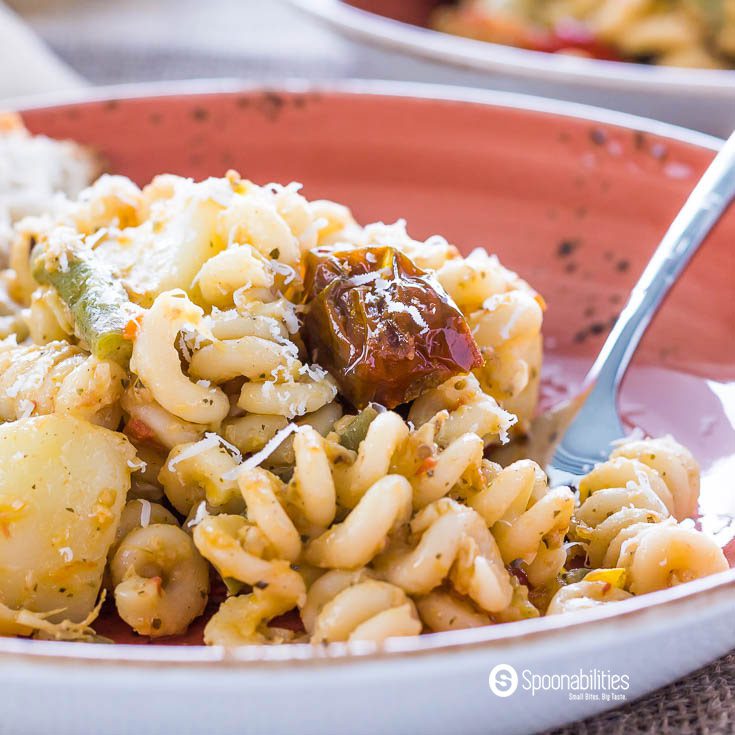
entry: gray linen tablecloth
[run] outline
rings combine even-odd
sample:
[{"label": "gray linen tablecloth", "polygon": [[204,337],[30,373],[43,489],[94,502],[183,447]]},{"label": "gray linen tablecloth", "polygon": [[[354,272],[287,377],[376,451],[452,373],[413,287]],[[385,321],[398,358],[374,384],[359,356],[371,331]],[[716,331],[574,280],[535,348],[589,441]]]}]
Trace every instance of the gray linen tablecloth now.
[{"label": "gray linen tablecloth", "polygon": [[[213,77],[235,77],[263,81],[295,77],[318,79],[355,77],[449,82],[453,79],[439,67],[347,41],[277,0],[126,0],[120,3],[97,0],[10,0],[10,4],[67,64],[93,84]],[[628,735],[664,733],[714,735],[735,734],[735,652],[683,680],[608,713],[556,731],[552,735]]]}]

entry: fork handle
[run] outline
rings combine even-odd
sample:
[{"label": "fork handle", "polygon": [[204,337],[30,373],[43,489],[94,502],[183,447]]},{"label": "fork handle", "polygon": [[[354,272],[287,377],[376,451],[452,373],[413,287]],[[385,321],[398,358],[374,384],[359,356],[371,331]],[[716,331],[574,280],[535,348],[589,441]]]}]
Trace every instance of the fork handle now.
[{"label": "fork handle", "polygon": [[674,283],[717,221],[735,197],[735,132],[733,132],[703,175],[669,228],[632,291],[628,300],[586,378],[586,384],[611,395],[615,394],[636,349],[651,320]]}]

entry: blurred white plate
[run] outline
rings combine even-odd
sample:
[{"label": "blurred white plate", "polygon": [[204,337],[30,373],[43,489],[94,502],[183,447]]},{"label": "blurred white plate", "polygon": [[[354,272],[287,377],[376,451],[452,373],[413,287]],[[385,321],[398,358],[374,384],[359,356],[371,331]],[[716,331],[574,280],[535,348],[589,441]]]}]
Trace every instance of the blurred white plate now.
[{"label": "blurred white plate", "polygon": [[[600,60],[527,50],[454,36],[397,19],[419,18],[432,3],[427,0],[359,0],[358,7],[342,0],[289,0],[292,4],[327,22],[342,33],[412,56],[434,61],[445,67],[441,72],[442,81],[538,94],[607,107],[649,116],[723,136],[735,129],[735,71],[689,69]],[[446,66],[453,68],[453,78],[447,79]],[[413,68],[409,75],[416,76]]]}]

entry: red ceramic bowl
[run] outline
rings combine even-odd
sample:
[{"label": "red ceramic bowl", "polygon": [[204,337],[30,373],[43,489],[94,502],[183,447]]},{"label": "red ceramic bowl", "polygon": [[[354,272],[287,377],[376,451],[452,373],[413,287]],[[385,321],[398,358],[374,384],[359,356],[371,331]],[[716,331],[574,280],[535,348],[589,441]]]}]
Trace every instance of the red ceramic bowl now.
[{"label": "red ceramic bowl", "polygon": [[[110,171],[126,175],[143,184],[162,171],[201,178],[235,168],[256,182],[302,182],[307,198],[330,198],[350,206],[360,222],[407,220],[410,232],[420,238],[439,232],[466,251],[479,246],[497,254],[505,264],[523,274],[547,300],[544,404],[574,393],[649,256],[718,146],[717,139],[639,119],[531,98],[396,85],[380,88],[369,85],[342,91],[250,91],[115,98],[25,110],[23,117],[31,130],[92,145],[106,156]],[[724,544],[735,532],[726,528],[729,514],[735,516],[735,497],[715,485],[735,473],[735,288],[735,210],[725,217],[695,258],[648,333],[631,368],[622,393],[621,410],[628,423],[655,435],[669,432],[696,452],[705,473],[703,505]]]},{"label": "red ceramic bowl", "polygon": [[[529,279],[547,300],[544,399],[546,406],[575,391],[650,254],[720,143],[714,138],[633,117],[544,100],[466,90],[367,84],[328,90],[182,92],[135,97],[117,89],[105,99],[27,108],[22,116],[32,131],[96,146],[107,158],[109,169],[144,183],[157,173],[170,172],[194,177],[221,176],[229,167],[258,182],[302,181],[307,198],[331,198],[350,205],[360,221],[405,219],[416,238],[441,233],[467,251],[480,245]],[[362,673],[343,678],[324,658],[347,665],[355,659],[298,646],[229,653],[216,650],[93,646],[0,640],[0,669],[13,679],[10,700],[19,702],[9,721],[26,722],[30,710],[39,731],[56,720],[31,704],[29,681],[69,681],[53,688],[56,702],[83,696],[75,681],[93,686],[96,710],[119,717],[110,732],[125,731],[125,722],[150,732],[154,720],[135,707],[141,675],[166,707],[168,722],[231,722],[235,711],[226,705],[250,687],[262,709],[261,722],[291,723],[289,712],[309,711],[310,732],[350,722],[368,722]],[[725,613],[735,587],[735,571],[639,599],[580,617],[572,615],[400,641],[360,671],[366,675],[379,664],[387,689],[373,689],[379,701],[394,696],[390,731],[422,726],[424,732],[446,732],[438,717],[452,711],[443,694],[468,691],[465,716],[499,717],[504,732],[518,731],[530,717],[537,727],[569,720],[569,712],[498,710],[475,685],[493,650],[524,657],[538,644],[573,666],[600,661],[621,647],[600,648],[600,641],[614,638],[622,619],[626,631],[649,629],[646,640],[658,650],[662,619],[694,632],[699,642],[662,668],[649,665],[636,696],[705,662],[733,645]],[[642,344],[624,386],[620,409],[628,422],[654,434],[670,432],[695,451],[705,471],[702,524],[726,546],[735,530],[735,497],[731,479],[735,470],[735,214],[733,210],[721,221],[674,290]],[[346,687],[328,718],[314,697],[290,710],[279,705],[281,682],[289,681],[295,702],[306,690],[297,677],[307,665],[312,686]],[[444,667],[456,665],[456,688],[421,699],[435,659],[441,655]],[[87,704],[74,715],[69,707],[65,723],[83,723]],[[173,680],[181,673],[181,683],[186,697],[179,698]],[[228,667],[193,676],[214,662]],[[704,619],[712,636],[691,625]],[[157,668],[175,660],[186,668]]]},{"label": "red ceramic bowl", "polygon": [[[439,232],[466,251],[483,246],[529,280],[546,298],[546,400],[553,400],[575,390],[652,251],[718,146],[716,139],[643,120],[547,101],[488,93],[408,88],[392,84],[384,93],[366,84],[359,91],[254,91],[117,98],[25,110],[23,117],[30,130],[95,146],[106,156],[109,170],[145,183],[160,171],[196,177],[221,176],[230,167],[255,181],[302,182],[307,198],[331,198],[350,206],[360,222],[407,220],[410,232],[420,238]],[[654,434],[670,431],[697,453],[705,469],[735,449],[735,432],[727,413],[728,381],[735,381],[735,248],[735,210],[723,219],[673,292],[640,349],[623,393],[622,410],[629,421]]]}]

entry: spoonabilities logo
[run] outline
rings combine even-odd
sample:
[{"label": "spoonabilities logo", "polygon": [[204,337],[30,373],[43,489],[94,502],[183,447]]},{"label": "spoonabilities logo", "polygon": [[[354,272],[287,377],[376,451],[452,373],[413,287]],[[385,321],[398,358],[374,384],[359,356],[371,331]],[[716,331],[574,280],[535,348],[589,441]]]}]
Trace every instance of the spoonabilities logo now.
[{"label": "spoonabilities logo", "polygon": [[498,664],[491,670],[488,681],[491,692],[498,697],[505,698],[514,694],[518,687],[518,675],[515,669],[511,666],[507,664]]}]

